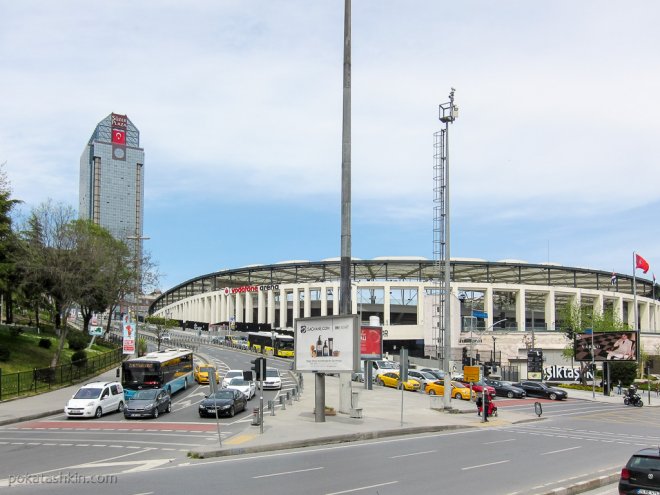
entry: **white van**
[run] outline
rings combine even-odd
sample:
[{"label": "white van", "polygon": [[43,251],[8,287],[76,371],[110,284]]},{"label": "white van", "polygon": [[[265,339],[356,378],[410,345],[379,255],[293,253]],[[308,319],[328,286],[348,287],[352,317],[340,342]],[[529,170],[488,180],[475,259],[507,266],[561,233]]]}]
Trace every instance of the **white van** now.
[{"label": "white van", "polygon": [[67,418],[92,417],[100,418],[103,414],[111,412],[122,412],[124,408],[124,395],[122,385],[118,382],[93,382],[84,385],[77,391],[67,403],[64,409]]}]

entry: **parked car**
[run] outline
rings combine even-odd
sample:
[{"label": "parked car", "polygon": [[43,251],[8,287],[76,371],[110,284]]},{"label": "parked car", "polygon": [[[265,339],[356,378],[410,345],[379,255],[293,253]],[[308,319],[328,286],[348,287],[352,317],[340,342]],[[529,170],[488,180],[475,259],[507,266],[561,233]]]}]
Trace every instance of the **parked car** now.
[{"label": "parked car", "polygon": [[231,379],[236,378],[238,377],[243,378],[243,370],[239,370],[233,369],[235,370],[228,370],[225,374],[221,383],[221,388],[226,388],[231,380]]},{"label": "parked car", "polygon": [[430,368],[426,367],[424,368],[418,368],[419,371],[426,372],[431,374],[436,377],[436,380],[444,380],[445,371],[444,373],[444,371],[437,368]]},{"label": "parked car", "polygon": [[171,398],[167,390],[162,389],[150,389],[138,390],[126,403],[124,410],[124,418],[143,417],[150,417],[157,418],[161,412],[171,412]]},{"label": "parked car", "polygon": [[208,384],[211,376],[215,372],[215,379],[216,383],[220,383],[220,375],[215,367],[209,364],[203,363],[199,363],[195,365],[193,373],[195,381],[200,384]]},{"label": "parked car", "polygon": [[160,339],[162,343],[170,343],[172,340],[172,338],[170,334],[168,333],[164,333],[161,335],[161,339]]},{"label": "parked car", "polygon": [[562,400],[568,397],[567,391],[549,386],[543,382],[525,381],[522,382],[512,384],[515,386],[523,389],[529,397],[536,397],[547,398],[553,400]]},{"label": "parked car", "polygon": [[381,374],[389,372],[399,371],[399,365],[397,362],[386,360],[372,360],[371,362],[373,370],[372,374],[374,379]]},{"label": "parked car", "polygon": [[660,494],[660,448],[655,448],[646,448],[634,453],[621,471],[618,489],[620,494]]},{"label": "parked car", "polygon": [[364,383],[365,377],[364,371],[359,371],[361,372],[353,372],[351,376],[351,380],[355,382],[357,382]]},{"label": "parked car", "polygon": [[[455,399],[459,398],[465,400],[470,400],[470,392],[469,388],[465,387],[463,383],[459,382],[451,382],[451,397]],[[444,396],[444,381],[438,380],[427,385],[425,392],[430,395],[440,395]]]},{"label": "parked car", "polygon": [[[484,383],[480,381],[481,382],[476,382],[472,383],[472,390],[477,394],[482,394],[484,385],[488,394],[492,397],[496,396],[496,392],[495,388]],[[470,384],[463,381],[462,383],[468,388],[470,388]]]},{"label": "parked car", "polygon": [[492,379],[484,379],[485,383],[490,386],[494,388],[497,396],[512,398],[525,398],[526,394],[525,390],[519,387],[514,386],[512,382]]},{"label": "parked car", "polygon": [[[400,388],[401,386],[400,376],[398,371],[394,372],[389,372],[380,374],[376,379],[376,383],[387,387]],[[421,384],[415,379],[410,378],[405,382],[403,382],[403,386],[405,390],[414,391],[420,390]]]},{"label": "parked car", "polygon": [[86,417],[94,417],[99,418],[104,414],[111,412],[122,412],[125,406],[123,388],[119,382],[92,382],[82,386],[72,397],[67,403],[64,409],[67,418]]},{"label": "parked car", "polygon": [[217,414],[232,417],[238,412],[245,410],[247,407],[247,397],[242,392],[235,390],[221,389],[210,395],[205,396],[205,399],[199,404],[198,411],[200,417],[215,417],[217,409]]},{"label": "parked car", "polygon": [[282,387],[282,382],[280,373],[277,368],[266,368],[266,375],[263,381],[263,389],[275,389],[280,390]]},{"label": "parked car", "polygon": [[232,378],[226,388],[229,390],[238,390],[247,396],[248,400],[251,400],[255,396],[256,392],[256,386],[254,381],[248,381],[241,378]]},{"label": "parked car", "polygon": [[420,382],[421,388],[423,391],[426,387],[426,385],[432,383],[438,379],[437,377],[432,374],[427,372],[414,369],[409,369],[408,374],[409,378],[412,378]]}]

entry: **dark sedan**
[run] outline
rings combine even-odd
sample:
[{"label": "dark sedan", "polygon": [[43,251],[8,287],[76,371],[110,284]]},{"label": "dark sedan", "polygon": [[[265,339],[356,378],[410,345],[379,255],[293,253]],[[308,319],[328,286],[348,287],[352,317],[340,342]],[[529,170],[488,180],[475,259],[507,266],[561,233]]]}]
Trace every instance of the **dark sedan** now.
[{"label": "dark sedan", "polygon": [[516,398],[525,398],[527,394],[521,387],[514,386],[512,382],[498,380],[492,379],[486,379],[485,382],[496,390],[496,395],[501,397]]},{"label": "dark sedan", "polygon": [[147,389],[137,391],[133,397],[126,402],[124,409],[124,414],[125,418],[148,417],[157,418],[161,412],[171,412],[171,398],[166,389]]},{"label": "dark sedan", "polygon": [[217,408],[217,414],[232,417],[238,412],[245,410],[247,407],[247,396],[238,390],[222,389],[206,397],[199,405],[198,411],[200,417],[215,417]]},{"label": "dark sedan", "polygon": [[557,388],[551,387],[544,383],[531,381],[523,381],[523,382],[512,384],[515,386],[523,389],[529,397],[536,397],[547,398],[553,400],[561,400],[566,399],[568,395],[566,391]]}]

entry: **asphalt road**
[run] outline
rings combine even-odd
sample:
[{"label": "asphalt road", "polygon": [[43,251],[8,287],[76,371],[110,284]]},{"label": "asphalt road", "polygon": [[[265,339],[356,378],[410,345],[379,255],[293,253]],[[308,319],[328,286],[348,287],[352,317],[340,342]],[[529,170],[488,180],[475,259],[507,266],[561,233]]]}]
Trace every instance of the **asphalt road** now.
[{"label": "asphalt road", "polygon": [[[182,438],[175,432],[140,432],[151,443],[139,444],[125,440],[129,433],[112,433],[110,442],[125,446],[124,450],[95,446],[91,442],[100,442],[98,435],[83,440],[88,431],[72,432],[78,442],[85,442],[91,445],[73,448],[29,444],[45,432],[10,432],[0,430],[0,439],[22,437],[22,445],[0,444],[0,455],[10,463],[0,465],[0,477],[8,483],[8,476],[26,472],[50,474],[62,472],[83,475],[114,475],[116,483],[94,484],[94,493],[163,494],[178,492],[205,493],[210,488],[217,493],[319,494],[368,493],[384,495],[405,493],[518,494],[539,494],[602,474],[618,471],[632,453],[643,446],[660,443],[660,427],[657,423],[657,412],[649,408],[626,408],[622,405],[595,403],[584,401],[567,401],[544,404],[544,421],[494,428],[486,428],[394,438],[373,441],[219,459],[189,460],[181,457],[177,451],[171,454],[156,445],[156,441],[212,441],[212,433],[185,433]],[[14,493],[36,493],[63,494],[88,492],[88,484],[47,484],[13,485]]]}]

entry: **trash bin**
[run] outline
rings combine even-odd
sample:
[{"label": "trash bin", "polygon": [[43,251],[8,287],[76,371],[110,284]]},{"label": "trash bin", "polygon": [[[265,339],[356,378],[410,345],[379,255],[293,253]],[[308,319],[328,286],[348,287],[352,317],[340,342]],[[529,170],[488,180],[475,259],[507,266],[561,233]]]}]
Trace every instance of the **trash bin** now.
[{"label": "trash bin", "polygon": [[256,426],[260,425],[260,417],[259,408],[253,408],[253,414],[252,421],[251,425]]}]

